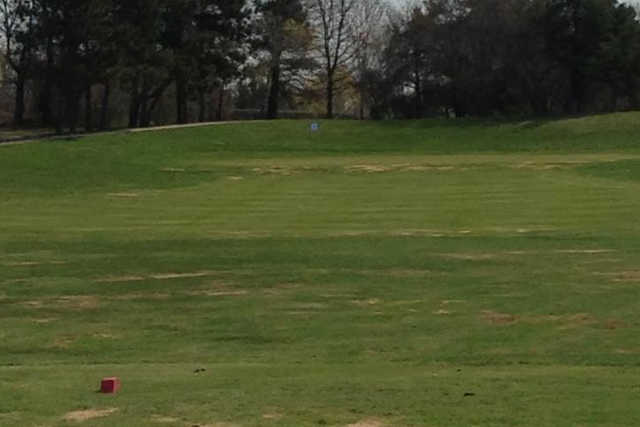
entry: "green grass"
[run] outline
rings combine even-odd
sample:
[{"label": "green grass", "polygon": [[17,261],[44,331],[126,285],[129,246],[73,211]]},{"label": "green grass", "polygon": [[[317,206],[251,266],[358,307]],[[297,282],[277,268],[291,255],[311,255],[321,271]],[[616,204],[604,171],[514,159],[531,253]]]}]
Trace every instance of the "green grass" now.
[{"label": "green grass", "polygon": [[[399,122],[323,122],[319,133],[310,134],[307,122],[284,121],[137,134],[118,134],[63,141],[0,147],[0,426],[78,426],[64,417],[73,411],[118,409],[80,423],[93,426],[369,425],[489,426],[638,425],[639,358],[640,213],[640,113],[629,113],[560,121],[516,123],[433,121]],[[95,393],[101,377],[119,375],[125,387],[116,397]]]}]

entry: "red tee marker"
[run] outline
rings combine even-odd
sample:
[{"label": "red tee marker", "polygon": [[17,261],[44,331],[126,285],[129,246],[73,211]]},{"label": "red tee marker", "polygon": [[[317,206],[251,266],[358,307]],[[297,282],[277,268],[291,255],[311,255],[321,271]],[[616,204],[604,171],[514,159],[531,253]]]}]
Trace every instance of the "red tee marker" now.
[{"label": "red tee marker", "polygon": [[121,386],[121,382],[119,378],[115,377],[105,378],[101,381],[101,390],[100,388],[101,393],[109,394],[113,394],[118,392]]}]

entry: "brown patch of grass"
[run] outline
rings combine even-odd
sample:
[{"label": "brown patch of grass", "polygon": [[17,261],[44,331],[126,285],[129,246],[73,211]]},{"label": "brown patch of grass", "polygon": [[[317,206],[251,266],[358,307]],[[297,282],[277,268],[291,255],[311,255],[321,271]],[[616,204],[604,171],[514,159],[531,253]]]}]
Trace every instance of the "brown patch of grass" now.
[{"label": "brown patch of grass", "polygon": [[469,260],[473,261],[478,260],[489,260],[497,258],[497,254],[489,253],[480,254],[462,253],[443,253],[441,254],[435,254],[447,258],[462,260]]},{"label": "brown patch of grass", "polygon": [[156,280],[169,280],[187,278],[195,278],[211,276],[217,274],[216,272],[208,271],[198,271],[200,272],[182,273],[175,273],[171,272],[167,273],[155,273],[147,276],[137,275],[115,276],[111,276],[95,279],[96,282],[101,283],[115,283],[139,281],[151,279]]},{"label": "brown patch of grass", "polygon": [[382,427],[386,424],[379,419],[375,418],[366,418],[355,423],[347,425],[347,427]]},{"label": "brown patch of grass", "polygon": [[385,276],[399,278],[419,278],[432,275],[434,273],[430,270],[414,269],[383,269],[379,270],[354,270],[354,272],[364,275],[381,276]]},{"label": "brown patch of grass", "polygon": [[36,318],[32,319],[33,322],[39,324],[46,324],[51,323],[58,320],[57,318]]},{"label": "brown patch of grass", "polygon": [[281,414],[277,413],[266,413],[268,414],[263,414],[262,417],[263,419],[272,420],[278,420],[284,417]]},{"label": "brown patch of grass", "polygon": [[95,281],[99,283],[118,283],[125,282],[140,281],[145,280],[145,278],[141,276],[122,276],[120,277],[107,277],[96,279]]},{"label": "brown patch of grass", "polygon": [[172,273],[154,274],[149,276],[153,279],[160,280],[166,280],[186,278],[194,278],[210,276],[213,273],[209,272],[196,272],[192,273]]},{"label": "brown patch of grass", "polygon": [[29,300],[31,301],[27,301],[20,303],[24,306],[35,309],[43,308],[45,306],[45,302],[42,300]]},{"label": "brown patch of grass", "polygon": [[580,313],[569,316],[563,317],[564,324],[559,328],[563,330],[573,329],[584,326],[596,324],[597,320],[590,314],[586,313]]},{"label": "brown patch of grass", "polygon": [[550,162],[542,163],[530,161],[526,161],[521,163],[511,166],[512,168],[517,169],[540,170],[548,170],[565,169],[569,169],[590,163],[587,161],[576,161],[554,162]]},{"label": "brown patch of grass", "polygon": [[93,336],[92,337],[99,339],[118,339],[119,337],[110,333],[95,333],[91,335]]},{"label": "brown patch of grass", "polygon": [[197,290],[193,291],[187,292],[187,295],[194,296],[216,297],[231,296],[244,296],[250,293],[246,290]]},{"label": "brown patch of grass", "polygon": [[21,303],[23,305],[29,308],[36,309],[46,308],[47,307],[67,309],[80,309],[78,310],[94,309],[99,306],[99,298],[95,296],[64,296],[66,297],[61,297],[26,301]]},{"label": "brown patch of grass", "polygon": [[94,296],[69,296],[65,297],[61,297],[56,300],[56,304],[61,307],[65,308],[74,309],[94,309],[98,307],[100,302],[98,297]]},{"label": "brown patch of grass", "polygon": [[364,164],[360,165],[356,165],[345,167],[346,172],[357,172],[374,173],[378,173],[387,172],[393,169],[379,165],[373,165]]},{"label": "brown patch of grass", "polygon": [[176,423],[180,421],[178,418],[171,417],[165,416],[152,416],[152,421],[156,423]]},{"label": "brown patch of grass", "polygon": [[65,421],[78,422],[82,422],[97,418],[101,418],[109,416],[113,414],[119,410],[116,408],[110,408],[108,409],[98,410],[92,409],[75,411],[65,414],[63,418]]},{"label": "brown patch of grass", "polygon": [[111,193],[107,194],[108,197],[115,198],[136,198],[141,197],[139,193],[126,192],[122,192],[120,193]]},{"label": "brown patch of grass", "polygon": [[636,349],[616,349],[615,352],[617,354],[636,354],[640,353],[640,350]]},{"label": "brown patch of grass", "polygon": [[10,267],[27,267],[31,266],[50,265],[63,265],[68,263],[64,261],[22,261],[20,262],[13,262],[3,263],[3,266]]},{"label": "brown patch of grass", "polygon": [[358,306],[363,307],[375,306],[381,303],[381,300],[377,298],[370,298],[372,299],[360,300],[353,300],[352,303]]},{"label": "brown patch of grass", "polygon": [[433,314],[438,315],[444,316],[452,314],[451,313],[451,312],[447,310],[441,309],[440,310],[434,311]]},{"label": "brown patch of grass", "polygon": [[628,327],[626,323],[620,320],[616,319],[609,319],[604,322],[604,327],[609,330],[614,330],[624,328]]},{"label": "brown patch of grass", "polygon": [[137,299],[146,300],[163,300],[168,299],[172,296],[167,293],[128,293],[130,294],[125,294],[112,297],[110,299],[122,301],[139,300]]},{"label": "brown patch of grass", "polygon": [[72,345],[75,340],[75,338],[67,336],[61,336],[63,337],[58,337],[54,339],[52,343],[49,347],[51,348],[60,349],[67,349]]},{"label": "brown patch of grass", "polygon": [[594,249],[582,250],[576,249],[572,249],[570,250],[558,250],[554,251],[555,253],[566,254],[585,254],[589,255],[594,254],[602,254],[616,252],[616,250],[612,249]]},{"label": "brown patch of grass", "polygon": [[482,318],[486,321],[495,325],[508,325],[516,323],[519,317],[512,314],[506,313],[502,313],[491,311],[482,311]]},{"label": "brown patch of grass", "polygon": [[272,167],[260,168],[260,167],[252,169],[253,172],[262,175],[273,175],[290,176],[297,172],[297,171],[292,168],[288,167],[278,166],[270,166]]},{"label": "brown patch of grass", "polygon": [[452,304],[460,304],[468,302],[465,300],[443,300],[441,303],[441,305],[446,306]]},{"label": "brown patch of grass", "polygon": [[293,305],[293,308],[297,310],[324,310],[329,308],[329,304],[319,303],[301,303]]},{"label": "brown patch of grass", "polygon": [[617,276],[613,281],[616,282],[635,282],[640,281],[640,271],[627,271],[623,272],[617,273],[612,273]]}]

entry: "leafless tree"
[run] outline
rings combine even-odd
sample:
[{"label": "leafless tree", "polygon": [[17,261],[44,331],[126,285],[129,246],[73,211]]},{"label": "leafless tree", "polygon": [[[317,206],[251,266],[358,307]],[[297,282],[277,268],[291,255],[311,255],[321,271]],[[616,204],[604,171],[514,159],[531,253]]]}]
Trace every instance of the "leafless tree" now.
[{"label": "leafless tree", "polygon": [[326,111],[327,118],[334,118],[334,99],[336,94],[341,88],[343,77],[338,78],[338,71],[352,63],[357,53],[359,42],[357,38],[353,36],[351,25],[358,3],[363,0],[309,0],[310,20],[314,26],[316,34],[316,49],[322,62],[327,106]]},{"label": "leafless tree", "polygon": [[361,120],[365,118],[365,107],[367,103],[367,98],[366,81],[370,72],[381,67],[381,59],[384,48],[386,24],[387,6],[382,0],[360,0],[356,6],[350,21],[351,35],[354,39],[353,42],[357,47],[355,54],[354,63],[356,84],[359,92],[359,115]]}]

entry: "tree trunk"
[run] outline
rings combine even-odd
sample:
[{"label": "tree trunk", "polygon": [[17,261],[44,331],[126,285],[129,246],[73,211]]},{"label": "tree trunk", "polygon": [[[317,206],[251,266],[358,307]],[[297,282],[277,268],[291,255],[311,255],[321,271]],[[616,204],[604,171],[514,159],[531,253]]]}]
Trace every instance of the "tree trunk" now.
[{"label": "tree trunk", "polygon": [[199,122],[205,122],[206,120],[206,92],[204,89],[199,91],[198,96],[199,113],[199,117],[198,118]]},{"label": "tree trunk", "polygon": [[92,89],[91,84],[87,84],[85,92],[85,131],[90,133],[93,129],[93,116],[92,93]]},{"label": "tree trunk", "polygon": [[76,133],[78,122],[78,114],[79,102],[80,94],[77,94],[75,88],[71,87],[67,87],[67,94],[65,95],[66,101],[66,119],[67,125],[71,134]]},{"label": "tree trunk", "polygon": [[[53,41],[50,36],[47,40],[46,51],[46,67],[44,79],[44,84],[40,94],[39,105],[42,123],[47,126],[52,124],[53,120],[51,108],[53,88],[54,83],[53,78],[54,54],[53,45]],[[56,124],[56,131],[62,131],[59,128],[59,119]]]},{"label": "tree trunk", "polygon": [[187,83],[184,74],[181,70],[176,70],[176,94],[177,124],[185,124],[188,122],[187,111]]},{"label": "tree trunk", "polygon": [[139,121],[140,127],[145,128],[150,126],[151,119],[150,118],[150,112],[148,106],[148,96],[146,92],[146,88],[144,88],[140,97],[140,116]]},{"label": "tree trunk", "polygon": [[267,111],[266,118],[270,120],[276,119],[278,118],[279,106],[280,88],[281,80],[280,76],[281,72],[280,61],[280,55],[278,54],[274,59],[272,64],[271,71],[271,82],[268,100]]},{"label": "tree trunk", "polygon": [[326,89],[327,101],[327,113],[326,115],[328,119],[333,119],[334,115],[334,110],[333,112],[334,104],[334,88],[333,73],[328,73],[327,78],[327,85]]},{"label": "tree trunk", "polygon": [[359,93],[360,100],[359,104],[359,114],[360,120],[364,120],[365,118],[365,90],[363,86],[362,81],[361,83]]},{"label": "tree trunk", "polygon": [[14,118],[14,123],[16,126],[20,126],[24,123],[25,101],[25,92],[26,80],[24,72],[20,72],[17,74],[16,87],[15,103]]},{"label": "tree trunk", "polygon": [[218,121],[222,121],[223,119],[224,97],[224,90],[225,92],[224,86],[225,86],[224,82],[220,85],[219,94],[218,106],[217,119]]},{"label": "tree trunk", "polygon": [[104,81],[104,87],[101,105],[100,126],[100,130],[105,130],[110,128],[109,107],[110,95],[111,87],[109,81]]},{"label": "tree trunk", "polygon": [[422,114],[422,84],[420,72],[420,62],[419,53],[416,51],[414,54],[414,73],[415,79],[414,83],[415,87],[414,114],[414,118],[419,119]]},{"label": "tree trunk", "polygon": [[129,128],[134,128],[138,127],[139,122],[140,102],[139,86],[140,82],[140,77],[137,73],[133,80],[132,85],[132,90],[130,95],[129,118]]}]

